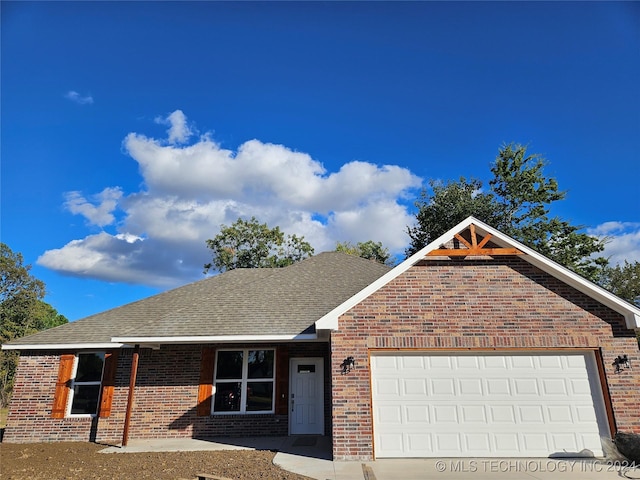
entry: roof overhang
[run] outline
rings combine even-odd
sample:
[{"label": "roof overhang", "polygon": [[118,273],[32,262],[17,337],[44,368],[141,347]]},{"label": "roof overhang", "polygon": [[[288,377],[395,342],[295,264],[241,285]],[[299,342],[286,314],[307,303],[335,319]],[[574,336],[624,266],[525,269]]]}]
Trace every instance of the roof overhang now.
[{"label": "roof overhang", "polygon": [[386,274],[319,319],[316,323],[316,331],[331,330],[337,330],[339,317],[372,294],[419,262],[428,259],[427,254],[438,249],[457,234],[467,229],[473,224],[476,231],[485,236],[489,233],[492,237],[490,241],[504,248],[516,248],[522,253],[521,258],[590,297],[624,316],[628,329],[640,329],[640,309],[557,263],[473,217],[469,217],[398,265]]},{"label": "roof overhang", "polygon": [[158,336],[138,337],[134,336],[122,337],[113,337],[112,342],[117,343],[131,345],[149,345],[156,346],[160,345],[181,344],[238,343],[263,343],[286,342],[308,342],[327,341],[314,333],[315,334],[279,335],[238,335],[216,336]]},{"label": "roof overhang", "polygon": [[125,343],[119,343],[116,342],[112,343],[80,343],[58,344],[3,344],[1,350],[87,350],[85,349],[100,350],[126,347]]},{"label": "roof overhang", "polygon": [[138,336],[112,337],[111,343],[80,343],[58,344],[10,344],[2,345],[2,350],[84,350],[88,349],[99,350],[118,348],[127,348],[137,345],[144,347],[156,349],[162,345],[195,344],[226,343],[230,344],[245,343],[305,342],[327,342],[330,338],[323,332],[319,334],[276,335],[238,335],[216,336]]}]

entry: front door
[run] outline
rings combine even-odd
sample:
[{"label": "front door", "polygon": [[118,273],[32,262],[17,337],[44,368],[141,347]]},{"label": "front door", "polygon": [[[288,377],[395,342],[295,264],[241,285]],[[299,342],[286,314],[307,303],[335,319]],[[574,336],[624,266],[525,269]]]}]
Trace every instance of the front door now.
[{"label": "front door", "polygon": [[290,363],[290,377],[289,422],[291,435],[315,434],[324,435],[324,381],[323,368],[324,362],[322,358],[291,358]]}]

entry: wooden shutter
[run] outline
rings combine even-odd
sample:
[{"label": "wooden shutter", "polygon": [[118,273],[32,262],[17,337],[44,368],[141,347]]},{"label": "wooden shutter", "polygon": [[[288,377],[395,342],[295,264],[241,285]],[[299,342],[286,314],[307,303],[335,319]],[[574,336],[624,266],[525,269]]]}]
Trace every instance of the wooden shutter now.
[{"label": "wooden shutter", "polygon": [[198,396],[197,413],[198,416],[210,416],[212,408],[213,379],[216,348],[210,347],[204,347],[202,351]]},{"label": "wooden shutter", "polygon": [[111,413],[111,407],[113,398],[119,351],[115,350],[115,351],[106,353],[104,360],[104,367],[99,411],[98,416],[101,417],[109,417]]},{"label": "wooden shutter", "polygon": [[276,349],[276,390],[275,413],[278,415],[286,415],[288,412],[288,396],[289,374],[289,354],[287,346],[281,346]]},{"label": "wooden shutter", "polygon": [[60,356],[60,360],[53,402],[51,417],[54,418],[64,418],[66,409],[72,373],[75,360],[75,354],[64,354]]}]

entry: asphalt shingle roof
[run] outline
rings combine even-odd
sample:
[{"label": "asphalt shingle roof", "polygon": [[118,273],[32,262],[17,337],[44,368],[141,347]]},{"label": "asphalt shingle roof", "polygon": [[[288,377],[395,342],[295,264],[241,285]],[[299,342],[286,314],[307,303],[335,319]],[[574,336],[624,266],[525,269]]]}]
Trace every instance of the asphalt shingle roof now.
[{"label": "asphalt shingle roof", "polygon": [[325,252],[284,268],[272,269],[236,269],[135,302],[48,330],[12,341],[11,345],[33,345],[99,343],[109,343],[112,337],[168,337],[191,336],[264,335],[293,335],[315,332],[314,322],[389,271],[389,267],[358,257],[336,252]]}]

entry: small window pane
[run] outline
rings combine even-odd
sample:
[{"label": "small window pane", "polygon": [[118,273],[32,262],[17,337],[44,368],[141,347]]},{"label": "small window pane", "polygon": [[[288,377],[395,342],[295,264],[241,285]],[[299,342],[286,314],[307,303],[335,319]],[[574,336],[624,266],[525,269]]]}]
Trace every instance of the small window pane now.
[{"label": "small window pane", "polygon": [[218,351],[218,358],[216,374],[216,379],[242,379],[243,351]]},{"label": "small window pane", "polygon": [[273,382],[247,382],[247,411],[269,411],[272,409],[273,401]]},{"label": "small window pane", "polygon": [[71,410],[71,414],[96,414],[100,389],[100,384],[94,385],[75,385],[72,405]]},{"label": "small window pane", "polygon": [[215,387],[216,388],[215,392],[214,411],[217,412],[225,412],[240,411],[241,399],[241,382],[216,382]]},{"label": "small window pane", "polygon": [[77,382],[100,382],[101,380],[104,360],[104,353],[83,353],[78,355],[78,363],[75,380]]},{"label": "small window pane", "polygon": [[248,352],[248,378],[252,379],[253,378],[273,378],[274,366],[274,350],[256,350]]}]

